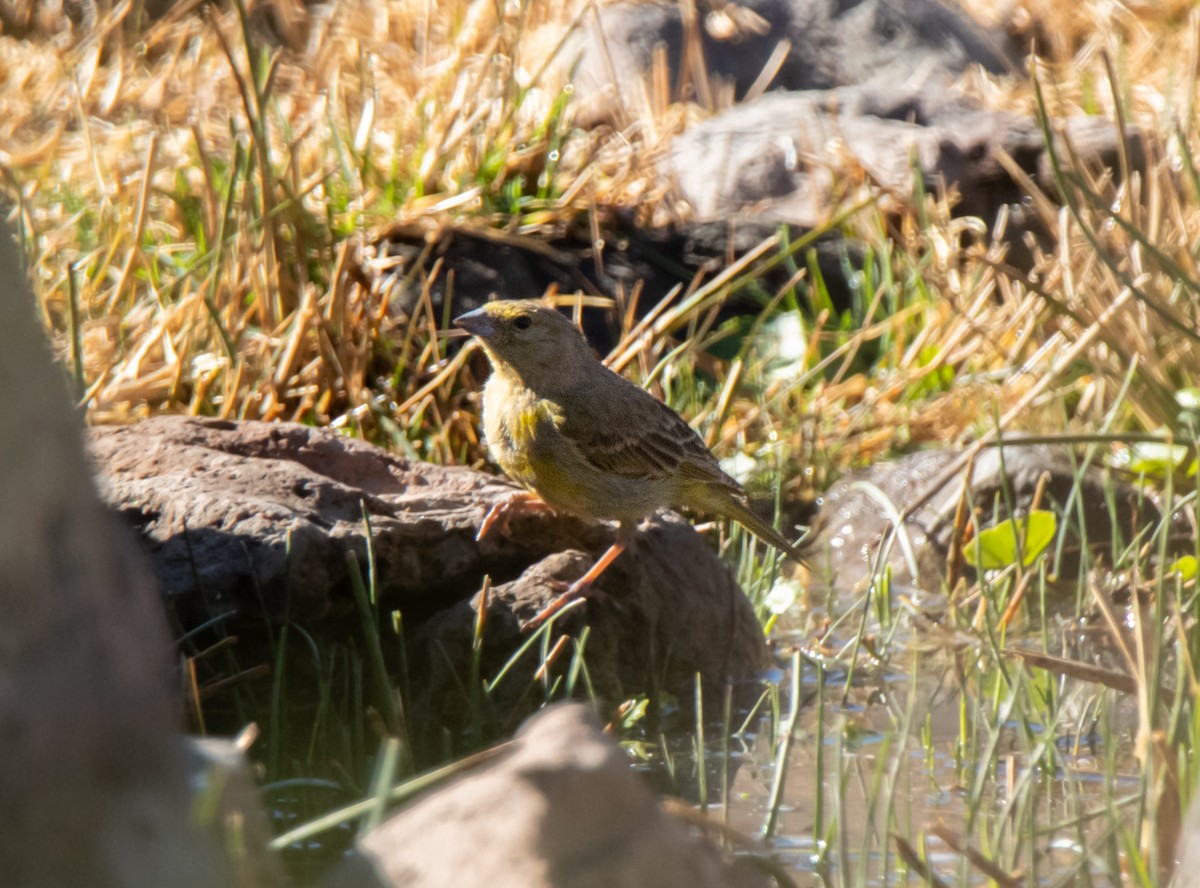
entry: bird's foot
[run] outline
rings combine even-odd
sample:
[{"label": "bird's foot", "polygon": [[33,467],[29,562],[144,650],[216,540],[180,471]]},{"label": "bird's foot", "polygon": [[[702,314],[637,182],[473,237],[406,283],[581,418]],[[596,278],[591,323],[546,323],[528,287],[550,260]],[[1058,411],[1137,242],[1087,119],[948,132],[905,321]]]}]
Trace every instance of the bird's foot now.
[{"label": "bird's foot", "polygon": [[[529,631],[535,630],[562,611],[565,607],[581,599],[598,597],[599,593],[589,584],[584,584],[579,580],[565,587],[565,590],[528,621],[521,625],[523,629]],[[556,584],[559,589],[567,584]]]},{"label": "bird's foot", "polygon": [[496,502],[487,513],[476,535],[476,541],[482,541],[498,527],[501,534],[507,536],[511,519],[517,515],[544,512],[553,513],[553,509],[535,494],[527,491],[520,491],[511,494]]},{"label": "bird's foot", "polygon": [[611,564],[628,547],[625,542],[619,541],[612,544],[589,570],[552,601],[522,627],[529,630],[539,627],[573,601],[583,598],[596,598],[601,594],[593,588],[593,584]]}]

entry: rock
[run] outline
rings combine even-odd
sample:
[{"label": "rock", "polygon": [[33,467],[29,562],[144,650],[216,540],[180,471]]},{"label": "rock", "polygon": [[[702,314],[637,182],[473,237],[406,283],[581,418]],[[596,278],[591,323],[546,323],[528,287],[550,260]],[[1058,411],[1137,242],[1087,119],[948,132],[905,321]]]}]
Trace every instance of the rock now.
[{"label": "rock", "polygon": [[1200,888],[1200,795],[1193,793],[1180,833],[1176,853],[1177,861],[1174,878],[1170,884],[1175,888]]},{"label": "rock", "polygon": [[233,888],[284,888],[289,884],[284,876],[280,860],[269,848],[273,835],[262,805],[258,784],[238,742],[213,737],[188,738],[186,745],[189,767],[189,779],[204,810],[212,813],[205,820],[214,841],[236,855],[236,881]]},{"label": "rock", "polygon": [[[353,548],[366,566],[364,511],[370,518],[379,570],[381,598],[408,615],[427,615],[476,590],[484,572],[503,577],[565,538],[546,526],[544,538],[500,537],[478,546],[473,537],[490,504],[516,489],[505,482],[479,473],[408,462],[335,432],[293,424],[161,417],[132,426],[91,429],[90,440],[103,495],[144,536],[161,587],[189,623],[231,607],[245,614],[257,612],[261,593],[271,618],[281,617],[290,588],[294,616],[307,623],[353,611],[344,552]],[[574,522],[568,538],[578,541],[583,528]]]},{"label": "rock", "polygon": [[77,885],[98,888],[198,888],[236,883],[222,849],[196,826],[184,755],[176,731],[180,713],[169,662],[170,643],[159,599],[125,529],[100,505],[82,450],[82,421],[68,406],[61,369],[51,360],[11,233],[0,231],[0,477],[0,788],[0,885],[43,888]]},{"label": "rock", "polygon": [[369,833],[360,843],[386,885],[410,888],[474,888],[644,888],[733,888],[768,885],[762,874],[723,858],[713,845],[690,832],[683,823],[665,814],[615,742],[605,736],[580,704],[552,706],[526,722],[503,757],[425,795]]},{"label": "rock", "polygon": [[[901,84],[915,80],[929,85],[947,84],[974,63],[998,74],[1016,66],[1003,34],[980,26],[958,9],[934,0],[744,0],[736,4],[697,2],[702,24],[697,27],[705,73],[713,88],[728,82],[741,100],[767,68],[781,43],[787,50],[766,87],[775,90],[820,90],[870,82]],[[578,111],[575,119],[585,126],[621,119],[626,109],[637,107],[651,73],[656,49],[664,51],[667,79],[678,91],[671,98],[694,98],[701,87],[686,60],[687,32],[680,4],[624,2],[607,6],[585,19],[584,27],[565,43],[558,57],[572,74]]]},{"label": "rock", "polygon": [[[419,311],[427,283],[435,314],[443,317],[447,275],[429,276],[437,262],[444,269],[453,269],[453,313],[474,310],[497,294],[510,298],[536,298],[552,287],[561,292],[598,293],[612,298],[638,296],[637,314],[644,315],[672,293],[685,291],[698,276],[707,280],[781,230],[793,244],[809,232],[799,227],[732,216],[728,219],[643,230],[618,217],[604,233],[601,264],[597,263],[590,235],[572,233],[545,241],[511,238],[484,230],[444,227],[432,232],[410,225],[396,225],[381,234],[373,248],[390,268],[380,285],[388,290],[388,301],[410,316]],[[853,303],[856,271],[865,264],[862,245],[829,234],[796,255],[797,264],[806,264],[810,250],[833,304],[841,311]],[[582,323],[590,341],[604,353],[617,343],[609,312],[585,308]],[[760,312],[763,303],[746,290],[732,293],[721,310],[727,316]],[[792,272],[783,263],[762,272],[761,288],[772,293],[787,284]]]},{"label": "rock", "polygon": [[[996,159],[995,148],[1002,148],[1047,194],[1057,194],[1041,130],[1035,119],[980,108],[953,93],[920,91],[885,85],[827,92],[775,93],[730,109],[688,129],[676,139],[664,161],[664,171],[673,177],[681,194],[700,219],[728,218],[741,212],[811,228],[827,217],[839,187],[829,157],[840,150],[854,158],[877,185],[904,194],[912,194],[914,160],[927,190],[953,189],[960,195],[955,214],[977,216],[990,226],[1002,206],[1020,205],[1025,193]],[[1092,118],[1065,120],[1066,135],[1083,161],[1115,169],[1119,150],[1119,134],[1112,124]],[[1126,138],[1131,167],[1144,170],[1145,156],[1141,140],[1131,132]]]},{"label": "rock", "polygon": [[[587,625],[586,660],[591,689],[602,699],[616,702],[653,689],[669,692],[682,700],[691,700],[697,672],[702,676],[706,693],[719,701],[726,681],[734,682],[736,705],[750,705],[762,691],[755,677],[767,664],[761,627],[730,573],[713,560],[710,549],[681,518],[669,516],[642,529],[636,559],[619,558],[597,581],[598,595],[586,601],[586,609],[565,613],[556,625],[576,640]],[[414,645],[415,661],[423,677],[416,702],[421,711],[437,714],[430,724],[460,733],[468,729],[460,688],[468,687],[472,645],[481,595],[434,616],[420,630]],[[523,640],[523,623],[540,612],[561,588],[585,574],[595,557],[570,550],[547,557],[489,594],[481,663],[483,675],[497,675]],[[540,686],[534,676],[542,664],[535,648],[510,667],[503,684],[491,687],[491,706],[513,723],[499,725],[501,735],[509,733],[519,718],[531,709],[530,690]],[[575,648],[570,646],[549,671],[549,682],[568,673]]]},{"label": "rock", "polygon": [[[96,0],[0,0],[0,25],[5,35],[22,39],[37,38],[73,31],[82,35],[92,34],[101,15],[110,15],[107,24],[112,25],[120,21],[127,25],[143,27],[170,16],[193,14],[197,4],[191,0],[142,0],[136,9],[111,10],[122,17],[114,21],[107,3]],[[260,39],[283,45],[295,52],[303,51],[310,28],[310,14],[307,8],[320,0],[260,0],[247,4],[248,22]]]},{"label": "rock", "polygon": [[[414,637],[413,682],[440,717],[418,728],[438,733],[442,723],[462,724],[462,711],[440,712],[448,699],[464,704],[461,693],[436,695],[451,673],[468,667],[475,616],[471,603],[486,574],[495,581],[483,658],[486,666],[505,662],[521,641],[522,622],[562,592],[552,577],[575,578],[613,541],[613,529],[547,513],[513,517],[508,535],[497,531],[480,543],[474,537],[487,510],[517,489],[503,480],[467,469],[408,461],[332,431],[288,424],[165,417],[128,427],[93,429],[90,440],[106,499],[142,532],[160,581],[186,628],[231,609],[239,626],[281,619],[290,589],[292,618],[336,636],[358,629],[345,554],[355,550],[366,567],[364,506],[370,518],[380,613],[399,611]],[[765,646],[751,607],[717,554],[684,521],[664,516],[647,524],[633,553],[624,554],[596,585],[602,596],[562,623],[577,632],[586,609],[589,672],[596,687],[619,696],[647,691],[653,681],[689,692],[697,670],[716,686],[754,674],[764,663]],[[504,718],[520,718],[535,702],[520,697]],[[514,677],[514,687],[530,674],[523,662]]]},{"label": "rock", "polygon": [[5,36],[21,39],[56,34],[73,28],[91,27],[96,19],[95,0],[0,0],[0,26]]},{"label": "rock", "polygon": [[[1010,443],[1001,448],[986,448],[977,456],[970,482],[969,502],[981,510],[978,526],[986,526],[994,519],[990,512],[997,501],[1004,503],[1006,484],[1017,515],[1026,514],[1043,473],[1048,476],[1041,508],[1056,512],[1060,534],[1067,534],[1059,574],[1070,575],[1078,569],[1082,538],[1078,518],[1081,509],[1085,517],[1084,529],[1089,546],[1097,555],[1110,547],[1115,533],[1128,542],[1136,531],[1161,519],[1158,508],[1129,483],[1108,477],[1103,469],[1092,465],[1076,484],[1074,462],[1063,448]],[[916,453],[843,477],[819,500],[820,518],[809,561],[815,576],[837,589],[850,589],[869,580],[879,548],[891,534],[890,510],[877,499],[881,493],[897,512],[924,494],[962,454],[947,449]],[[962,492],[963,474],[959,471],[905,521],[920,576],[913,577],[898,543],[892,545],[887,563],[892,567],[896,584],[915,584],[929,592],[937,592],[945,578],[946,559],[952,537],[955,512]],[[1112,490],[1117,511],[1111,511],[1106,487]]]}]

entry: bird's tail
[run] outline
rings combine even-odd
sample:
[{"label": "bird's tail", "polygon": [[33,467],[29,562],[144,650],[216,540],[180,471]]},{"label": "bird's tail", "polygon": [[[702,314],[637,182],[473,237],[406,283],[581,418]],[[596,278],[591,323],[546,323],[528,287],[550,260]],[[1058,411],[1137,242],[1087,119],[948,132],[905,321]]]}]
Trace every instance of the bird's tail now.
[{"label": "bird's tail", "polygon": [[746,505],[731,498],[722,504],[721,512],[726,517],[737,522],[761,540],[773,546],[788,556],[802,563],[807,561],[798,548],[792,544],[773,526],[755,513]]}]

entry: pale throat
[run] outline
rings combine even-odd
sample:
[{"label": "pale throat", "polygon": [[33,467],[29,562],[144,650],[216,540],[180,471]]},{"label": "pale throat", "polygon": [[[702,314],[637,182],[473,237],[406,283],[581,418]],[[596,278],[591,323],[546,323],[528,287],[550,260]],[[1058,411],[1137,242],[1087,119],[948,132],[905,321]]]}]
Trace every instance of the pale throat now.
[{"label": "pale throat", "polygon": [[485,349],[491,361],[493,375],[498,382],[510,389],[529,388],[541,396],[553,396],[569,389],[574,380],[573,374],[564,373],[564,356],[533,352],[524,354],[518,364],[508,360],[500,360],[495,352],[485,344]]}]

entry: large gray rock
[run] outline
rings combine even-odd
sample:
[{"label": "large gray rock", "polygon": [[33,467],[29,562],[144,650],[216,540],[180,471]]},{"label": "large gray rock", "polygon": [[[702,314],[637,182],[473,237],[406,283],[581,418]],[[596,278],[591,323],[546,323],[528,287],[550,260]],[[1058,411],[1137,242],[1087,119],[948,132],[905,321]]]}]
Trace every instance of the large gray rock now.
[{"label": "large gray rock", "polygon": [[[991,224],[1002,206],[1019,207],[1025,192],[999,162],[996,149],[1003,149],[1045,193],[1057,194],[1043,135],[1035,118],[982,109],[952,92],[886,84],[842,90],[771,94],[730,109],[696,125],[677,137],[662,163],[699,219],[729,218],[737,213],[813,227],[826,218],[839,192],[844,154],[856,160],[873,183],[899,194],[914,193],[914,165],[929,192],[944,188],[959,193],[956,214],[976,216]],[[1064,121],[1065,134],[1080,159],[1110,168],[1117,167],[1120,138],[1116,127],[1100,118],[1081,118]],[[1131,133],[1126,140],[1132,167],[1145,167],[1141,140]],[[1058,141],[1058,152],[1065,152],[1065,142]]]},{"label": "large gray rock", "polygon": [[[944,86],[974,63],[996,73],[1011,69],[1015,62],[1002,34],[979,25],[952,5],[933,0],[746,0],[737,4],[697,2],[703,68],[713,87],[729,82],[740,99],[760,77],[781,43],[788,48],[767,87],[774,90],[819,90],[869,82],[900,84],[912,82]],[[564,45],[559,58],[572,69],[581,123],[620,120],[625,109],[639,107],[657,50],[664,51],[669,82],[678,91],[672,98],[695,97],[699,88],[693,68],[685,62],[687,39],[681,3],[622,3],[605,6],[594,16],[585,17],[582,29]]]},{"label": "large gray rock", "polygon": [[513,748],[500,759],[431,792],[383,823],[362,840],[360,849],[372,858],[384,885],[408,888],[649,888],[755,888],[769,884],[762,874],[723,858],[717,850],[664,811],[614,741],[604,735],[581,705],[564,705],[545,710],[529,720],[516,737]]},{"label": "large gray rock", "polygon": [[[914,166],[930,192],[943,188],[958,193],[955,215],[980,217],[990,228],[1003,207],[1008,215],[1005,230],[1012,265],[1030,268],[1037,253],[1026,234],[1047,250],[1054,235],[1024,204],[1026,188],[998,161],[996,149],[1003,149],[1047,195],[1058,193],[1036,119],[982,108],[954,87],[959,76],[973,64],[995,73],[1017,70],[1003,34],[980,26],[953,5],[935,0],[749,0],[738,4],[697,2],[699,54],[692,51],[681,3],[616,3],[584,18],[584,26],[563,46],[562,59],[572,67],[578,121],[586,125],[609,121],[620,126],[647,116],[648,84],[656,52],[662,52],[674,98],[704,98],[705,79],[713,91],[728,82],[739,102],[678,135],[660,165],[699,222],[767,221],[809,228],[823,225],[844,194],[846,172],[860,165],[868,182],[901,197],[915,193]],[[1063,121],[1067,139],[1084,164],[1116,170],[1121,135],[1106,121],[1090,118]],[[1125,136],[1131,169],[1145,169],[1143,142],[1132,132]]]},{"label": "large gray rock", "polygon": [[[142,533],[162,588],[185,618],[202,618],[231,607],[246,613],[258,609],[260,593],[271,617],[282,615],[285,594],[291,593],[293,614],[306,623],[353,611],[345,553],[354,549],[366,566],[366,516],[370,521],[377,560],[380,598],[407,616],[431,613],[476,590],[484,572],[503,577],[568,537],[603,545],[579,522],[541,523],[536,534],[496,535],[481,545],[473,540],[489,506],[516,489],[505,481],[475,472],[407,461],[333,431],[294,424],[163,417],[126,427],[95,428],[89,434],[103,497]],[[529,529],[520,519],[514,529]]]},{"label": "large gray rock", "polygon": [[[714,562],[683,519],[669,517],[643,529],[636,560],[621,556],[598,581],[601,594],[587,601],[585,609],[563,614],[556,628],[577,639],[587,626],[586,661],[591,691],[605,701],[620,701],[641,693],[664,691],[684,700],[691,699],[699,672],[706,694],[719,701],[726,682],[732,682],[736,705],[751,706],[762,690],[757,674],[768,664],[761,627],[729,571]],[[464,732],[470,727],[461,689],[470,686],[471,655],[481,598],[479,594],[432,617],[418,632],[409,653],[421,676],[414,705],[432,717],[413,731],[427,745],[439,739],[430,730]],[[490,591],[480,666],[484,675],[498,675],[524,638],[524,623],[546,605],[546,588],[561,588],[584,574],[594,559],[578,551],[553,554],[528,568],[519,577]],[[540,658],[535,650],[508,666],[504,682],[490,689],[491,711],[507,714],[501,727],[506,734],[538,699]],[[550,681],[568,672],[574,649],[569,647],[550,671]]]}]

